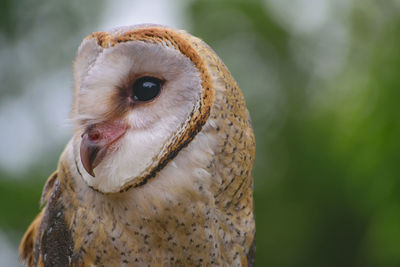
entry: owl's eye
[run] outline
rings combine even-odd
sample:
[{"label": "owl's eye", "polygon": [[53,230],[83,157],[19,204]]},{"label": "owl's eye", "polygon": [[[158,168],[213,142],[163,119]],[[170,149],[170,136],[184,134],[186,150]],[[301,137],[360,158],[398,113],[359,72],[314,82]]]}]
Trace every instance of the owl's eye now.
[{"label": "owl's eye", "polygon": [[132,87],[132,99],[135,101],[149,101],[153,99],[160,93],[163,81],[157,78],[149,76],[143,76],[145,77],[138,78],[134,83]]}]

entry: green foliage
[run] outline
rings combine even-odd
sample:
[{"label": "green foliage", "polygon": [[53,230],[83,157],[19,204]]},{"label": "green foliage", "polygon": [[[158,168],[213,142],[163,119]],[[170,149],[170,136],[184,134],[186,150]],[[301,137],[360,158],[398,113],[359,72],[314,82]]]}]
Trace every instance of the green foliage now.
[{"label": "green foliage", "polygon": [[40,76],[55,70],[60,69],[64,66],[70,66],[76,49],[80,42],[89,32],[93,31],[93,25],[97,20],[103,1],[90,0],[84,2],[77,0],[62,1],[58,0],[51,1],[47,0],[42,1],[20,0],[16,1],[10,0],[2,0],[0,6],[0,54],[2,58],[0,77],[2,84],[0,91],[0,97],[19,95]]},{"label": "green foliage", "polygon": [[0,228],[6,230],[17,231],[22,233],[32,221],[39,212],[39,204],[42,190],[45,180],[41,177],[33,177],[37,179],[22,180],[20,179],[15,180],[5,179],[0,179],[0,209],[5,216],[0,216]]}]

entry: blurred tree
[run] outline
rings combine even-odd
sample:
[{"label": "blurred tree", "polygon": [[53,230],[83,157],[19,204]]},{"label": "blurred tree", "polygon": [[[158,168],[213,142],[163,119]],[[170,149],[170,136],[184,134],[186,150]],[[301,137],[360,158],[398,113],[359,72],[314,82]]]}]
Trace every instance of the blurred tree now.
[{"label": "blurred tree", "polygon": [[400,167],[396,162],[399,158],[400,149],[398,115],[396,102],[399,98],[400,77],[396,73],[400,67],[400,5],[394,1],[379,3],[375,1],[311,1],[313,6],[307,11],[307,1],[294,1],[290,4],[271,0],[267,1],[209,1],[195,0],[188,7],[193,33],[205,39],[225,61],[244,92],[256,132],[257,152],[255,172],[255,189],[257,232],[257,250],[256,265],[261,266],[400,266],[400,251],[397,246],[400,241],[399,180]]},{"label": "blurred tree", "polygon": [[42,74],[56,69],[60,69],[63,65],[69,66],[72,60],[76,46],[85,35],[91,28],[96,21],[101,9],[103,1],[96,1],[92,0],[83,2],[77,0],[67,1],[39,1],[21,0],[17,1],[7,0],[2,0],[0,11],[0,55],[2,63],[0,65],[0,78],[2,85],[0,92],[0,96],[20,94],[27,88],[27,84],[31,83],[34,79]]}]

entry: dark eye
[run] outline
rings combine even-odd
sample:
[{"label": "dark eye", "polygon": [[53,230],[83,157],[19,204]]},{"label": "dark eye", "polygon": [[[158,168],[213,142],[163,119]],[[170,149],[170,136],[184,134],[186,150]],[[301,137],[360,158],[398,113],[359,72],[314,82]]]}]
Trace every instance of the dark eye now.
[{"label": "dark eye", "polygon": [[132,87],[132,91],[133,95],[132,96],[133,100],[138,101],[148,101],[153,99],[160,93],[162,85],[162,80],[159,79],[154,77],[148,76],[143,76],[145,77],[138,78],[134,83]]}]

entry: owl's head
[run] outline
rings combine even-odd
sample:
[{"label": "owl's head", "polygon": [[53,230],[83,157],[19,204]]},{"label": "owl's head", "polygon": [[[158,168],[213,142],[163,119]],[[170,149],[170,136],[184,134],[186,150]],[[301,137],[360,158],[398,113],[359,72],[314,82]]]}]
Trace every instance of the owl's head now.
[{"label": "owl's head", "polygon": [[79,47],[74,66],[74,105],[72,115],[75,124],[74,153],[78,169],[86,183],[93,188],[106,193],[123,191],[133,186],[141,185],[154,176],[187,145],[192,141],[208,119],[214,96],[211,78],[201,51],[210,49],[202,42],[186,33],[155,25],[140,25],[126,28],[120,28],[107,32],[96,32],[86,38]]}]

